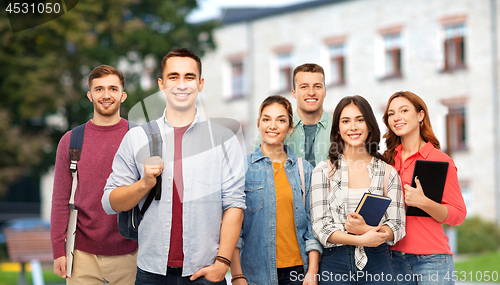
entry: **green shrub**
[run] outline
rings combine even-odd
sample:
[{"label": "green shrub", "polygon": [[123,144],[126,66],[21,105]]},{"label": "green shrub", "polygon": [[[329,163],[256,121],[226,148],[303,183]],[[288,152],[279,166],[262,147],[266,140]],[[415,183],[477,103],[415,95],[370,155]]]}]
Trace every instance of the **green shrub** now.
[{"label": "green shrub", "polygon": [[8,256],[6,243],[0,243],[0,262],[7,261],[9,260],[9,258]]},{"label": "green shrub", "polygon": [[478,217],[472,217],[466,219],[461,225],[457,227],[458,249],[458,253],[476,253],[488,251],[495,251],[499,249],[500,245],[500,227],[494,222],[490,221],[486,221]]}]

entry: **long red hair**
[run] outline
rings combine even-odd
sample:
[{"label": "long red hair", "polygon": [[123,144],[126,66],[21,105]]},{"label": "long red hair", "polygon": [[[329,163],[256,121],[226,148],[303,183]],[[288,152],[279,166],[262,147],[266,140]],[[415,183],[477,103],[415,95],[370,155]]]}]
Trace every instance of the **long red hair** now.
[{"label": "long red hair", "polygon": [[440,144],[433,131],[428,113],[427,107],[424,101],[420,97],[413,93],[409,91],[400,91],[393,94],[389,99],[384,113],[383,120],[388,130],[384,135],[386,146],[386,150],[383,155],[388,164],[394,165],[395,161],[395,150],[401,143],[401,138],[394,133],[391,129],[388,122],[388,110],[391,103],[395,98],[402,97],[408,99],[412,104],[415,108],[418,113],[423,110],[424,112],[424,118],[420,125],[420,135],[422,139],[426,142],[431,142],[435,148],[440,149]]}]

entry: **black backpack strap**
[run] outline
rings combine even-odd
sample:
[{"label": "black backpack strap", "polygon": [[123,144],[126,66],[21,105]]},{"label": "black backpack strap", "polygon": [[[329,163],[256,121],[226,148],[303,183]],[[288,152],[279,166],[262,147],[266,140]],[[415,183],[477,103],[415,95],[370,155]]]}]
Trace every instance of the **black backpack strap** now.
[{"label": "black backpack strap", "polygon": [[76,162],[80,160],[81,151],[83,143],[84,134],[85,128],[85,124],[83,124],[79,126],[74,128],[71,132],[70,142],[69,149],[69,158],[71,162],[70,164],[70,168],[72,172],[76,171]]},{"label": "black backpack strap", "polygon": [[72,173],[72,187],[69,202],[69,208],[74,210],[74,199],[78,181],[77,163],[80,159],[81,151],[83,143],[84,134],[85,128],[85,124],[83,124],[74,128],[71,132],[69,151],[70,169]]},{"label": "black backpack strap", "polygon": [[[157,156],[162,157],[162,139],[160,130],[157,122],[154,120],[142,125],[141,125],[148,137],[150,153],[150,156]],[[161,175],[157,176],[157,181],[155,187],[153,187],[149,193],[141,210],[141,214],[144,215],[145,212],[150,205],[154,197],[155,200],[161,200],[161,189],[162,179]]]}]

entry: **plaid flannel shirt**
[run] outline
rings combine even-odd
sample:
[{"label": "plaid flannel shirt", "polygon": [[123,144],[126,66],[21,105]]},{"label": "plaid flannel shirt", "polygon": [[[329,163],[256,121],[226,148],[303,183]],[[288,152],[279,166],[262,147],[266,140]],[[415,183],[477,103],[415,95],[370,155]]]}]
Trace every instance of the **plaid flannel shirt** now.
[{"label": "plaid flannel shirt", "polygon": [[[345,223],[347,218],[348,184],[348,165],[342,153],[339,157],[340,161],[339,168],[333,174],[330,181],[329,177],[328,162],[324,160],[316,166],[312,174],[311,187],[311,216],[313,232],[315,236],[322,244],[326,248],[344,245],[327,242],[332,233],[338,230],[345,232]],[[400,179],[396,170],[391,165],[387,194],[392,200],[384,216],[381,221],[381,225],[386,225],[390,227],[394,234],[394,240],[385,242],[389,245],[394,245],[405,236],[405,209],[404,198]],[[368,167],[371,184],[367,192],[383,196],[383,183],[386,167],[386,163],[377,158],[373,157]],[[367,257],[362,246],[357,246],[355,252],[356,265],[361,271],[367,263]]]}]

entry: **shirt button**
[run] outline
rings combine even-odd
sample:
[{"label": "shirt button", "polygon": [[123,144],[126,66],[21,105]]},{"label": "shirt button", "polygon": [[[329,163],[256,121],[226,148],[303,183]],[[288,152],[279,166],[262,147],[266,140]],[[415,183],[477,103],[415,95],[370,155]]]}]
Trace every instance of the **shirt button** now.
[{"label": "shirt button", "polygon": [[302,136],[304,136],[303,132],[301,135]]},{"label": "shirt button", "polygon": [[170,175],[168,178],[169,180],[173,178],[171,177]]},{"label": "shirt button", "polygon": [[302,150],[301,148],[301,152],[304,152],[303,148]]},{"label": "shirt button", "polygon": [[170,226],[170,223],[166,223],[167,226]]},{"label": "shirt button", "polygon": [[168,246],[165,246],[165,249],[168,249]]},{"label": "shirt button", "polygon": [[166,201],[169,203],[172,201],[169,199]]}]

